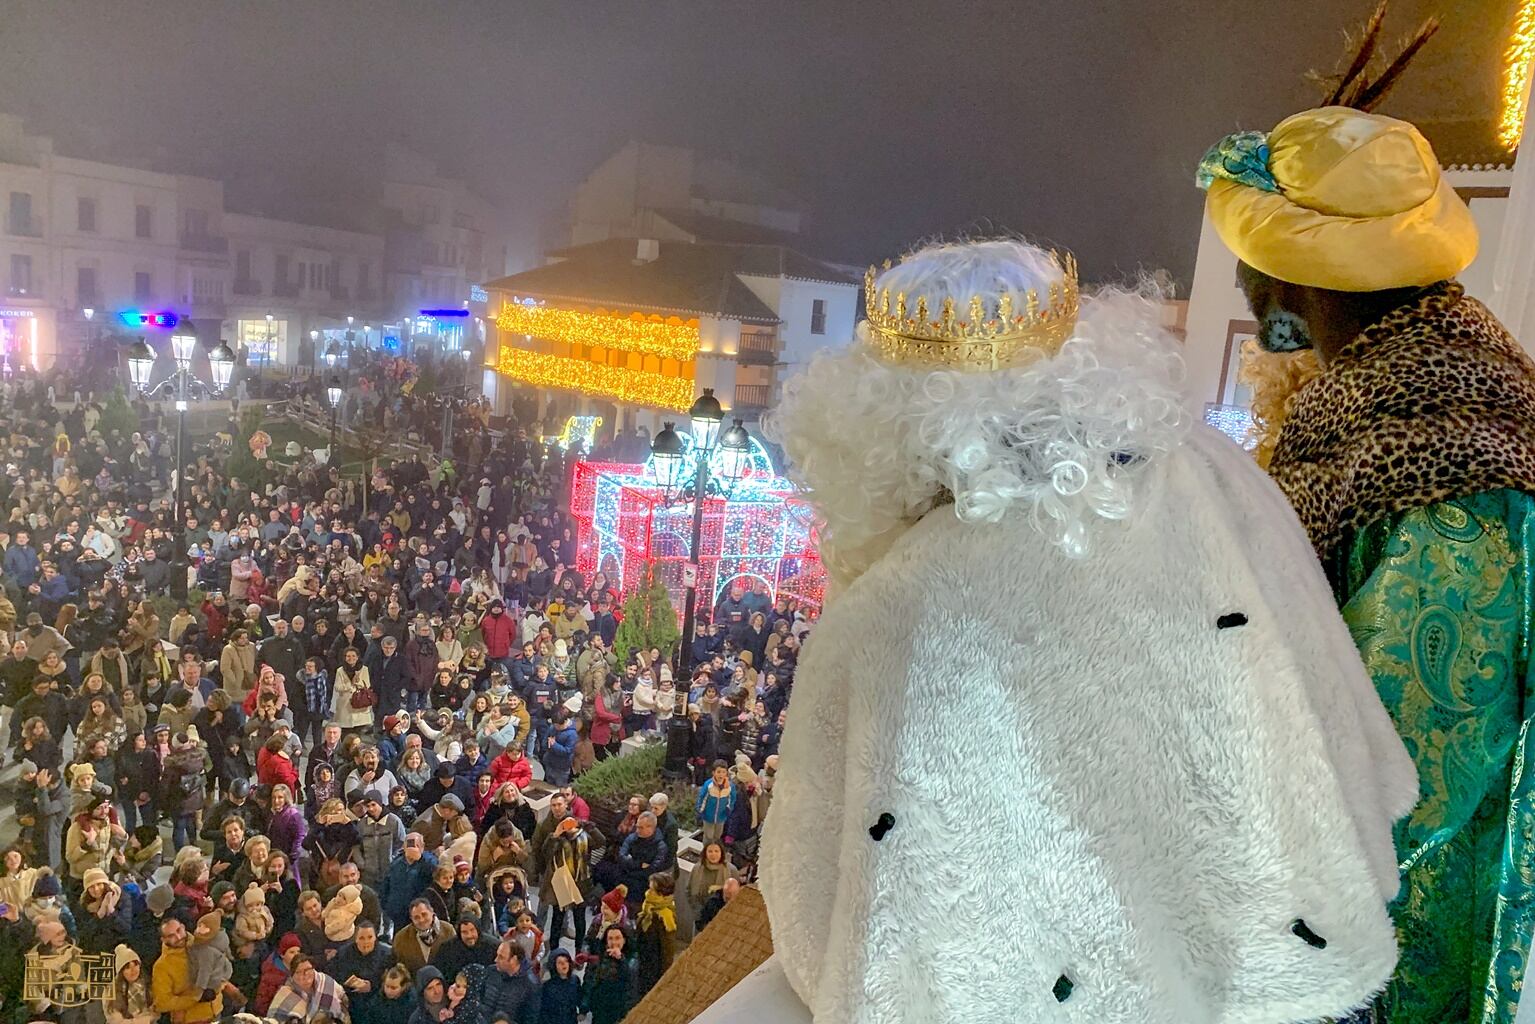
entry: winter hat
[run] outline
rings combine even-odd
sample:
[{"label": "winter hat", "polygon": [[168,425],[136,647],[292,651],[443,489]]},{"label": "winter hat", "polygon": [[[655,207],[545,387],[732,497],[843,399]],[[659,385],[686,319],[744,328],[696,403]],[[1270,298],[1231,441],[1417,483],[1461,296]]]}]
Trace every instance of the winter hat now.
[{"label": "winter hat", "polygon": [[115,948],[115,969],[117,974],[121,974],[131,963],[142,963],[141,957],[129,945],[119,943]]},{"label": "winter hat", "polygon": [[437,806],[442,807],[449,807],[456,812],[463,812],[464,806],[461,800],[455,795],[450,793],[443,796],[438,802]]},{"label": "winter hat", "polygon": [[38,766],[32,761],[28,759],[24,759],[19,764],[20,773],[22,777],[32,776],[37,774],[38,770]]},{"label": "winter hat", "polygon": [[82,890],[88,892],[93,885],[103,883],[108,884],[112,884],[106,872],[99,868],[91,868],[86,871],[82,880]]},{"label": "winter hat", "polygon": [[172,888],[166,884],[159,884],[150,889],[146,897],[146,903],[151,912],[157,916],[165,914],[175,902],[175,897]]},{"label": "winter hat", "polygon": [[39,875],[34,884],[33,895],[37,897],[59,896],[61,892],[61,887],[57,876],[50,871],[48,873]]},{"label": "winter hat", "polygon": [[236,892],[234,886],[228,881],[221,880],[213,884],[210,891],[210,898],[216,906],[224,894]]},{"label": "winter hat", "polygon": [[72,786],[76,784],[78,780],[85,776],[95,778],[97,773],[94,765],[88,762],[80,762],[69,765],[66,771],[69,781]]},{"label": "winter hat", "polygon": [[223,915],[221,911],[216,909],[206,914],[202,915],[197,919],[195,933],[200,936],[214,937],[222,930]]},{"label": "winter hat", "polygon": [[355,921],[362,910],[359,885],[347,885],[342,887],[321,912],[326,939],[335,942],[345,941],[352,938],[355,930]]},{"label": "winter hat", "polygon": [[395,715],[387,715],[383,720],[383,726],[386,732],[391,731],[399,724],[399,718]]},{"label": "winter hat", "polygon": [[280,959],[290,950],[297,948],[301,945],[299,938],[295,932],[290,931],[280,938],[277,944],[277,953]]}]

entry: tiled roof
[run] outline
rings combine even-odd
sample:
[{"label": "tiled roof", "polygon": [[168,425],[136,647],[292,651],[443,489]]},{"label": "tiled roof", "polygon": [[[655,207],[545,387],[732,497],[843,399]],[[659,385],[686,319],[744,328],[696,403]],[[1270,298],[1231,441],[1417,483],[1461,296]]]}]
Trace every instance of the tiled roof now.
[{"label": "tiled roof", "polygon": [[857,283],[843,271],[781,245],[753,245],[659,241],[657,258],[647,261],[636,260],[639,242],[631,238],[619,238],[557,250],[549,254],[558,262],[486,283],[485,287],[552,302],[568,302],[687,316],[715,316],[776,325],[780,318],[747,287],[738,275],[782,277],[846,284]]},{"label": "tiled roof", "polygon": [[671,969],[624,1019],[625,1024],[687,1024],[769,958],[773,950],[767,912],[759,890],[752,885],[740,891],[674,962]]},{"label": "tiled roof", "polygon": [[779,316],[752,293],[737,277],[735,247],[661,241],[656,259],[642,262],[636,260],[637,239],[612,239],[551,252],[558,262],[486,283],[485,287],[553,302],[564,301],[690,316],[714,316],[764,323],[779,323]]},{"label": "tiled roof", "polygon": [[677,230],[692,237],[693,241],[711,243],[765,245],[788,245],[794,238],[793,233],[705,214],[689,209],[667,208],[649,211],[652,216],[663,220]]}]

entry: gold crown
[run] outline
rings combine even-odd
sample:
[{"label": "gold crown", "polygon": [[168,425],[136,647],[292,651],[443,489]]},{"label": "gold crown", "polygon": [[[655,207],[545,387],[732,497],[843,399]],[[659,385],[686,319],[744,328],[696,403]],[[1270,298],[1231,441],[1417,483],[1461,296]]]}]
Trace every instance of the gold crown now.
[{"label": "gold crown", "polygon": [[[1015,307],[1014,296],[1006,292],[993,302],[973,295],[962,318],[953,296],[944,297],[935,317],[926,296],[908,297],[905,292],[876,291],[876,268],[871,266],[865,276],[866,314],[869,344],[888,362],[917,364],[964,371],[983,371],[1009,367],[1031,353],[1055,354],[1072,333],[1080,309],[1076,262],[1071,254],[1050,251],[1050,259],[1062,273],[1062,282],[1051,285],[1043,301],[1033,288],[1024,294],[1021,310]],[[887,260],[883,268],[888,271],[893,265]]]}]

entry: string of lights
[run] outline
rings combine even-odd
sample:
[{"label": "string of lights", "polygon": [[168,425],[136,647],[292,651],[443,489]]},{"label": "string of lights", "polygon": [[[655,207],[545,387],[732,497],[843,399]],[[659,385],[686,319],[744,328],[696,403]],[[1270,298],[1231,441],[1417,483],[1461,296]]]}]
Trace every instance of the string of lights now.
[{"label": "string of lights", "polygon": [[635,312],[627,315],[599,309],[589,312],[518,303],[505,303],[496,319],[497,326],[503,331],[558,342],[618,349],[687,362],[693,360],[699,351],[700,334],[698,321]]},{"label": "string of lights", "polygon": [[[827,576],[816,549],[815,520],[811,508],[796,496],[792,484],[777,475],[769,461],[766,474],[736,487],[729,496],[706,498],[697,568],[697,589],[701,599],[713,603],[734,578],[763,579],[773,594],[794,597],[816,608],[822,605]],[[645,465],[577,462],[572,483],[571,511],[578,524],[577,569],[586,574],[604,571],[622,593],[640,584],[646,567],[651,565],[676,597],[683,593],[692,517],[690,504],[670,504]]]},{"label": "string of lights", "polygon": [[1499,140],[1506,150],[1512,151],[1519,147],[1525,127],[1532,74],[1535,70],[1535,0],[1521,0],[1511,40],[1506,52],[1499,127]]},{"label": "string of lights", "polygon": [[694,380],[690,377],[672,377],[593,362],[589,360],[530,352],[503,344],[498,357],[497,370],[500,374],[535,387],[562,389],[639,405],[682,412],[688,410],[694,399]]}]

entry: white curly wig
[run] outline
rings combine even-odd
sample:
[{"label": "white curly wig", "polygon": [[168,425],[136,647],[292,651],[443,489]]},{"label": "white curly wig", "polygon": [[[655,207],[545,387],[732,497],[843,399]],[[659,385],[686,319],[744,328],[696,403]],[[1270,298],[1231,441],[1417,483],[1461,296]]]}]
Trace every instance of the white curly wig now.
[{"label": "white curly wig", "polygon": [[[845,586],[872,565],[911,524],[946,501],[963,521],[996,522],[1013,513],[1025,514],[1072,558],[1088,554],[1093,523],[1129,517],[1148,466],[1177,445],[1188,426],[1180,392],[1183,366],[1176,339],[1161,325],[1158,306],[1149,294],[1109,289],[1083,298],[1078,325],[1057,354],[986,373],[887,364],[867,345],[868,323],[861,323],[852,347],[823,352],[785,385],[782,399],[764,431],[785,448],[792,477],[807,491],[821,518],[821,553],[836,583]],[[875,288],[928,296],[935,307],[949,295],[962,310],[978,294],[990,309],[1002,292],[1045,294],[1062,273],[1045,252],[1020,240],[932,245],[880,275]]]}]

